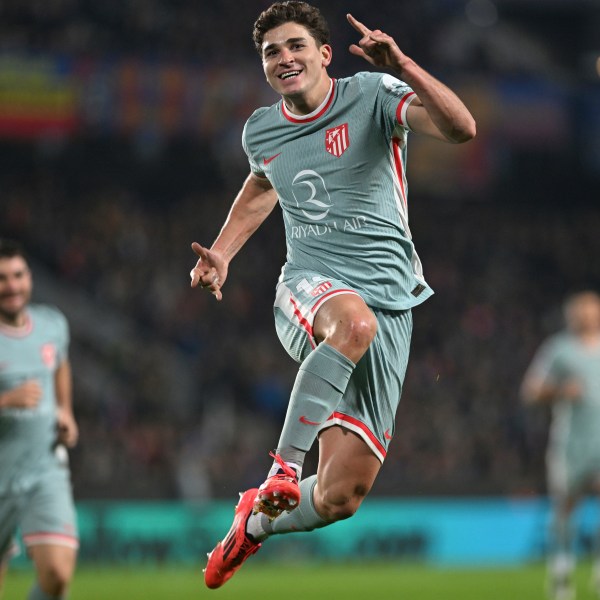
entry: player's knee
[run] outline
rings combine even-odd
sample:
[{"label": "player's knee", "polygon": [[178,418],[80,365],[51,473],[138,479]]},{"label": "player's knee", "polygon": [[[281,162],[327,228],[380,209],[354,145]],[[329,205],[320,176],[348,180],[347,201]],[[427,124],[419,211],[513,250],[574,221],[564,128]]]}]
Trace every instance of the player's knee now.
[{"label": "player's knee", "polygon": [[377,332],[377,321],[374,315],[369,311],[368,311],[353,320],[351,326],[351,333],[354,343],[359,347],[367,349],[373,340]]},{"label": "player's knee", "polygon": [[371,311],[366,310],[352,315],[348,318],[340,322],[335,335],[345,354],[356,359],[364,354],[375,337],[377,330],[377,320]]},{"label": "player's knee", "polygon": [[369,490],[368,486],[360,484],[353,484],[350,486],[337,487],[334,489],[325,489],[321,494],[317,502],[319,513],[328,521],[337,521],[346,519],[352,517],[357,511]]},{"label": "player's knee", "polygon": [[71,578],[71,568],[58,562],[52,562],[45,566],[39,574],[40,585],[44,591],[51,596],[60,596],[64,595],[69,585]]}]

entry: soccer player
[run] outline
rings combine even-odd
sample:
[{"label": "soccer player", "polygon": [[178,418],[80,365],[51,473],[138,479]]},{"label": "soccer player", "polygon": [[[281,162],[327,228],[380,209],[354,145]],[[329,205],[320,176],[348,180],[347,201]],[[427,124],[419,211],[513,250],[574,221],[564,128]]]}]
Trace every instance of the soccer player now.
[{"label": "soccer player", "polygon": [[[553,513],[548,570],[549,593],[556,600],[574,599],[575,592],[572,581],[572,574],[575,564],[572,545],[571,516],[583,493],[591,491],[600,495],[600,296],[592,290],[573,294],[564,304],[566,329],[552,336],[541,345],[525,375],[522,386],[522,397],[528,403],[551,403],[553,412],[552,422],[547,451],[547,474],[548,488],[553,500]],[[596,591],[600,593],[600,557],[597,557],[593,575]]]},{"label": "soccer player", "polygon": [[[252,34],[268,84],[282,96],[277,104],[256,110],[244,127],[243,144],[251,170],[232,206],[225,223],[210,250],[195,242],[191,246],[199,258],[191,273],[191,287],[202,286],[220,300],[230,261],[279,202],[283,211],[287,246],[287,259],[278,282],[274,310],[277,334],[286,350],[300,365],[271,470],[263,484],[241,494],[231,529],[210,555],[204,578],[209,588],[222,586],[269,535],[312,530],[352,516],[373,485],[394,433],[394,420],[407,364],[412,324],[411,309],[432,295],[411,239],[407,216],[406,143],[409,130],[451,143],[465,142],[475,135],[475,121],[459,98],[402,52],[392,37],[379,30],[371,30],[348,14],[347,19],[361,37],[349,50],[375,67],[391,69],[402,81],[389,74],[362,72],[348,78],[333,80],[327,70],[332,58],[328,27],[319,9],[303,2],[275,3],[258,17]],[[304,456],[319,436],[318,474],[301,479]]]},{"label": "soccer player", "polygon": [[16,242],[0,239],[0,587],[14,546],[14,535],[19,526],[27,550],[35,565],[37,579],[28,596],[28,600],[53,600],[66,598],[66,592],[75,568],[78,539],[65,445],[71,447],[77,442],[78,432],[71,405],[71,372],[68,357],[69,329],[64,315],[55,308],[39,304],[29,304],[32,291],[32,276],[22,248]]}]

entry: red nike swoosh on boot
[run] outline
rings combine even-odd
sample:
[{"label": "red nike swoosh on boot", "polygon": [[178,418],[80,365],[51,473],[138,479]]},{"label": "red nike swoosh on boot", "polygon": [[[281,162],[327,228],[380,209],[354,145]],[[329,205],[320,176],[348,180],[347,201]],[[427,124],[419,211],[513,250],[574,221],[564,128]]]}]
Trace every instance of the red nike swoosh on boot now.
[{"label": "red nike swoosh on boot", "polygon": [[267,165],[281,154],[281,152],[269,158],[264,158],[263,161],[264,165]]},{"label": "red nike swoosh on boot", "polygon": [[301,416],[299,419],[300,422],[307,425],[317,426],[321,424],[321,423],[308,420],[305,416]]}]

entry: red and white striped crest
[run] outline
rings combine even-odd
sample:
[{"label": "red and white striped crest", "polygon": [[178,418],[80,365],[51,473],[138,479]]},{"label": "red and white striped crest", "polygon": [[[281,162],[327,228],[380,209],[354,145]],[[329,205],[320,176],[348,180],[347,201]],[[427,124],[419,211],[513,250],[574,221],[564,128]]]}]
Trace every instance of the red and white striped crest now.
[{"label": "red and white striped crest", "polygon": [[43,362],[48,369],[54,369],[56,366],[57,353],[56,348],[53,343],[45,343],[41,348],[41,357]]},{"label": "red and white striped crest", "polygon": [[332,154],[333,156],[340,157],[346,150],[350,144],[348,129],[348,123],[343,123],[345,124],[326,130],[325,135],[325,147],[328,153]]}]

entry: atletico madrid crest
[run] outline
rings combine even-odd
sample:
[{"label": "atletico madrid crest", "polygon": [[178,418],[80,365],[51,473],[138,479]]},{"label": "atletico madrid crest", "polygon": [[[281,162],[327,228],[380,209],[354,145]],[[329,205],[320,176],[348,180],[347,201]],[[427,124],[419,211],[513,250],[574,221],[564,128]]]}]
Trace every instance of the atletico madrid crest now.
[{"label": "atletico madrid crest", "polygon": [[43,362],[48,369],[53,369],[56,367],[57,357],[57,351],[55,346],[51,343],[44,343],[41,348],[41,357]]},{"label": "atletico madrid crest", "polygon": [[339,157],[346,151],[350,144],[348,129],[348,123],[345,123],[325,131],[325,145],[326,151],[334,156]]}]

